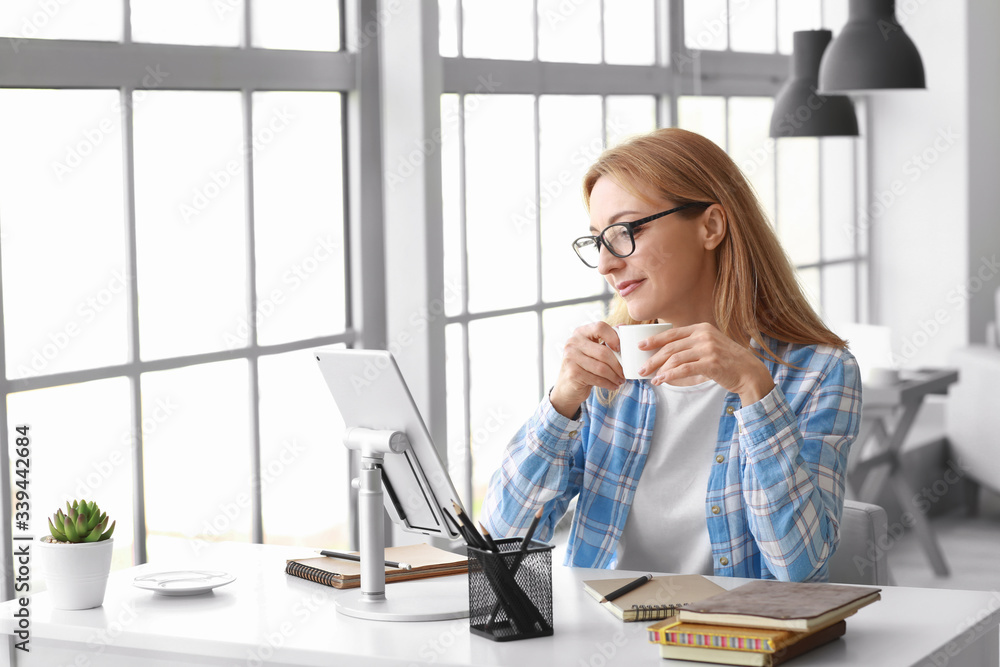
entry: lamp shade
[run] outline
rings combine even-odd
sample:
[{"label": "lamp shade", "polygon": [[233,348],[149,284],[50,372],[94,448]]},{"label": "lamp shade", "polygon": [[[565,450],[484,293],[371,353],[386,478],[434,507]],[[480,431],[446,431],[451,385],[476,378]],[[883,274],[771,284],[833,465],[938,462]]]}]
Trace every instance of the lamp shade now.
[{"label": "lamp shade", "polygon": [[770,125],[770,137],[858,136],[858,124],[853,104],[846,95],[822,95],[817,93],[819,66],[825,50],[833,37],[830,30],[794,31],[790,78],[784,84],[777,95]]},{"label": "lamp shade", "polygon": [[895,18],[895,0],[849,0],[849,18],[843,29],[823,55],[819,76],[819,88],[821,92],[853,92],[898,89],[922,89],[926,87],[923,64],[917,48]]}]

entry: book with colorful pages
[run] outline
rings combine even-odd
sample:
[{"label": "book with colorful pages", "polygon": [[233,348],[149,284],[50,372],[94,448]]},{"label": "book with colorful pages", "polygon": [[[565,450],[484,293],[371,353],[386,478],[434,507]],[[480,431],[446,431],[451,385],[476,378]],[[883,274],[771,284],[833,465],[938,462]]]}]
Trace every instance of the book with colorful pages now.
[{"label": "book with colorful pages", "polygon": [[[795,632],[746,628],[727,628],[733,633],[727,637],[729,647],[717,647],[710,644],[699,645],[689,644],[659,644],[661,658],[731,665],[747,665],[765,667],[773,667],[833,641],[846,633],[846,621],[841,620],[817,630],[808,632]],[[771,651],[765,651],[748,648],[736,648],[736,646],[758,646],[766,644],[779,647]],[[770,637],[754,636],[754,632],[769,632],[780,633],[787,636]],[[676,621],[680,627],[685,624]],[[714,626],[719,629],[725,626]],[[742,637],[742,643],[737,637]]]}]

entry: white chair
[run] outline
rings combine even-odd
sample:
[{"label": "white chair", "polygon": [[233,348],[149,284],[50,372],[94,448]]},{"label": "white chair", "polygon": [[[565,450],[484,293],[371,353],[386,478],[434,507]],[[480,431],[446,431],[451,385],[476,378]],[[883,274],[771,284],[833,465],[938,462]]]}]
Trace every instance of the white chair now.
[{"label": "white chair", "polygon": [[829,562],[829,582],[838,583],[884,586],[890,584],[886,556],[889,547],[887,514],[881,506],[852,500],[845,500],[840,527],[840,540],[838,548]]},{"label": "white chair", "polygon": [[1000,380],[1000,349],[977,345],[954,349],[949,358],[949,364],[958,370],[959,381],[951,387],[947,398],[945,424],[948,441],[951,449],[961,466],[965,482],[975,481],[994,491],[1000,490],[1000,459],[997,455],[1000,445],[1000,410],[996,409],[996,388]]}]

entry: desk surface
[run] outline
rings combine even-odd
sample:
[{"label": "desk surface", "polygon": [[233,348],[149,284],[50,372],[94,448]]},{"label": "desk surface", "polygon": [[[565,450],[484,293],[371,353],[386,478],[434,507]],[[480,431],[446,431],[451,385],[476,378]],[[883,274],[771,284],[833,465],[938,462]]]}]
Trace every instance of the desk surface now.
[{"label": "desk surface", "polygon": [[[34,664],[74,664],[74,656],[102,657],[86,664],[324,665],[422,664],[455,665],[632,665],[697,664],[676,662],[662,663],[657,648],[646,641],[645,622],[622,623],[582,591],[583,579],[629,576],[621,571],[575,569],[554,565],[554,637],[499,643],[470,634],[467,619],[435,622],[394,623],[356,619],[337,613],[335,599],[344,592],[283,574],[285,558],[302,556],[307,550],[269,545],[225,543],[213,545],[199,562],[148,564],[112,573],[103,607],[73,612],[51,609],[46,592],[35,595],[30,603],[32,660],[37,661],[48,650],[60,661]],[[797,660],[796,665],[912,665],[936,655],[954,665],[948,656],[984,638],[996,644],[1000,609],[1000,593],[885,587],[882,600],[849,617],[846,636]],[[164,597],[134,587],[131,580],[139,574],[194,566],[224,569],[236,575],[236,582],[195,597]],[[465,575],[429,580],[395,583],[387,586],[387,596],[404,587],[433,594],[435,587],[466,587]],[[11,635],[15,601],[8,601],[0,613],[0,630]],[[746,580],[713,577],[721,585],[730,589]],[[121,663],[106,662],[115,652],[127,656]],[[16,650],[18,665],[28,656]],[[991,649],[995,665],[996,646]]]},{"label": "desk surface", "polygon": [[929,394],[946,394],[950,386],[958,380],[958,371],[954,369],[921,369],[901,371],[900,381],[889,385],[865,385],[863,389],[863,402],[866,407],[881,406],[898,406],[908,402],[918,400]]}]

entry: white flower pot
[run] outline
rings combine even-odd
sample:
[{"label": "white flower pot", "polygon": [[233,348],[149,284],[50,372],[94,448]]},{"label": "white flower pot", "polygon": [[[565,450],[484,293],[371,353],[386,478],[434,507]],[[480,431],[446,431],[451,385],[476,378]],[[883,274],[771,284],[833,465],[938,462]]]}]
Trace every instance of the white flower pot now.
[{"label": "white flower pot", "polygon": [[97,542],[75,544],[45,541],[40,537],[37,542],[39,551],[41,570],[51,596],[53,606],[58,609],[71,610],[87,609],[99,606],[103,603],[112,558],[113,538]]}]

